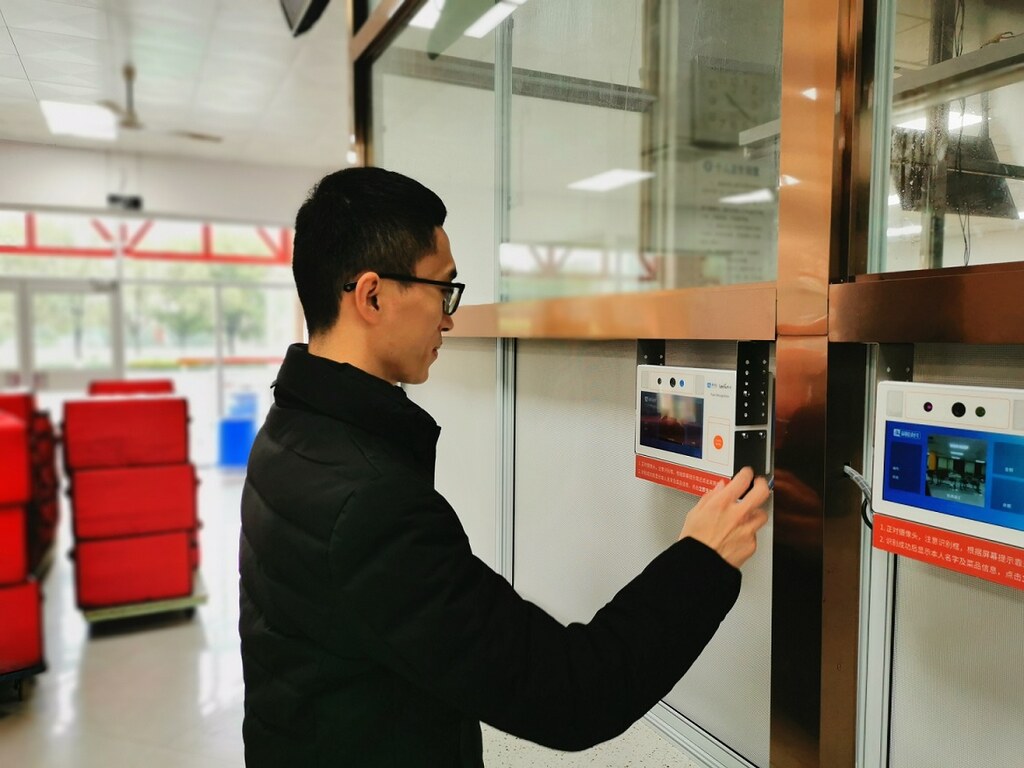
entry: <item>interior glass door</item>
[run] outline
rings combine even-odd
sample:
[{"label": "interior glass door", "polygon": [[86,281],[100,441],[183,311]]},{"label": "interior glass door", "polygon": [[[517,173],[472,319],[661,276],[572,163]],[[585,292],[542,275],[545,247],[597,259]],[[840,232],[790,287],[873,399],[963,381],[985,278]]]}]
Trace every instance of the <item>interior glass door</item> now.
[{"label": "interior glass door", "polygon": [[118,377],[118,350],[119,345],[115,337],[117,294],[114,282],[101,280],[80,281],[49,280],[43,281],[27,280],[23,294],[26,309],[29,358],[26,362],[26,381],[35,391],[74,394],[84,393],[91,379]]},{"label": "interior glass door", "polygon": [[18,286],[8,282],[0,282],[0,387],[19,387],[22,383],[23,369],[20,339],[19,302]]}]

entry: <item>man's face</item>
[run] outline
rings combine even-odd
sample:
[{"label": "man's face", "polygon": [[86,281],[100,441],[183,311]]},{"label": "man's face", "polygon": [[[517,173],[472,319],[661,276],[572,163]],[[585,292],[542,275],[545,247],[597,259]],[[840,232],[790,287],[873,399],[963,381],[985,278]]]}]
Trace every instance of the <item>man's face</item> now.
[{"label": "man's face", "polygon": [[[382,301],[386,301],[388,316],[379,336],[383,363],[387,380],[419,385],[427,380],[430,366],[437,358],[442,341],[442,334],[453,327],[452,317],[443,313],[442,288],[434,285],[383,280],[381,285]],[[440,281],[453,281],[457,273],[448,236],[439,226],[436,231],[436,251],[418,260],[413,276]]]}]

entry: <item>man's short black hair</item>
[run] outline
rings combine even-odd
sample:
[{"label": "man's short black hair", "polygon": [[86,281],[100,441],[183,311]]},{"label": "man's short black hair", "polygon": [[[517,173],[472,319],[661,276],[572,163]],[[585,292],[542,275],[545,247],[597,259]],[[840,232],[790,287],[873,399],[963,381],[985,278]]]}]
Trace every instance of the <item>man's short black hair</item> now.
[{"label": "man's short black hair", "polygon": [[293,274],[310,337],[330,329],[337,320],[342,287],[367,270],[413,275],[417,261],[436,250],[436,228],[442,226],[446,217],[446,207],[438,196],[420,183],[401,174],[374,167],[344,169],[327,175],[312,190],[297,214],[293,250]]}]

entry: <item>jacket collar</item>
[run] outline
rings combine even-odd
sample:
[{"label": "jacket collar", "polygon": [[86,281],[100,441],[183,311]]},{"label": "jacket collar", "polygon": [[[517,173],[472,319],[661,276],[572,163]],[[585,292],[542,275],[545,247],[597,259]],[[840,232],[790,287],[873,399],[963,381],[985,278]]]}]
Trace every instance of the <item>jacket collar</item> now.
[{"label": "jacket collar", "polygon": [[350,424],[383,438],[400,451],[410,453],[418,467],[433,478],[439,427],[429,414],[410,400],[402,389],[347,363],[342,363],[310,354],[307,344],[291,344],[273,385],[276,404],[281,407],[311,410]]}]

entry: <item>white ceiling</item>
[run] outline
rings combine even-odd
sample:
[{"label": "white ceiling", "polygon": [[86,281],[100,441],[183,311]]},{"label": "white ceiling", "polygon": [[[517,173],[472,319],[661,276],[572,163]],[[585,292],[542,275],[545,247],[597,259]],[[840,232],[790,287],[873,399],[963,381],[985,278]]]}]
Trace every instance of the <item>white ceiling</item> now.
[{"label": "white ceiling", "polygon": [[[345,164],[349,133],[349,82],[347,9],[343,0],[331,2],[316,26],[298,38],[292,38],[277,0],[0,0],[0,139],[147,154],[192,156],[249,163],[336,168]],[[45,99],[86,103],[108,100],[124,105],[125,91],[121,70],[128,59],[136,66],[135,107],[146,130],[139,132],[122,130],[116,143],[50,135],[37,102]],[[179,129],[223,136],[221,143],[202,142],[165,134]]]}]

